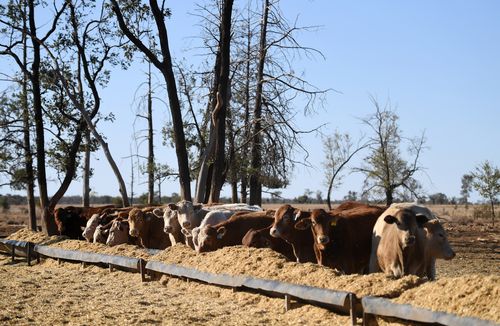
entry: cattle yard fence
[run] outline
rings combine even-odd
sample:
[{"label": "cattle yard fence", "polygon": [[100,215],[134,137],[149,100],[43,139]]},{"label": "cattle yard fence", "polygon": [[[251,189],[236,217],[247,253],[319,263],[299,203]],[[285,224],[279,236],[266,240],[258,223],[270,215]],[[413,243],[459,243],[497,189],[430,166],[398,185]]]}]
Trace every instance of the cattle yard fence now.
[{"label": "cattle yard fence", "polygon": [[[371,325],[374,316],[391,317],[413,322],[454,326],[466,326],[470,325],[485,326],[499,326],[499,324],[489,321],[471,317],[461,317],[450,313],[435,311],[406,304],[398,304],[384,298],[368,296],[358,299],[354,293],[327,289],[251,277],[243,275],[234,275],[210,273],[174,264],[169,264],[157,261],[148,261],[138,258],[63,249],[44,245],[36,245],[31,242],[0,239],[0,251],[11,255],[13,261],[17,256],[26,258],[26,262],[30,266],[33,260],[40,262],[40,257],[46,257],[63,261],[69,261],[81,263],[82,265],[91,264],[108,267],[111,272],[116,269],[132,272],[140,273],[142,281],[147,281],[149,276],[158,273],[193,280],[237,290],[248,290],[272,296],[284,298],[284,308],[288,311],[292,299],[329,309],[333,311],[351,315],[351,325],[359,325],[358,319],[361,318],[362,325]],[[151,254],[156,254],[159,250],[146,250]]]}]

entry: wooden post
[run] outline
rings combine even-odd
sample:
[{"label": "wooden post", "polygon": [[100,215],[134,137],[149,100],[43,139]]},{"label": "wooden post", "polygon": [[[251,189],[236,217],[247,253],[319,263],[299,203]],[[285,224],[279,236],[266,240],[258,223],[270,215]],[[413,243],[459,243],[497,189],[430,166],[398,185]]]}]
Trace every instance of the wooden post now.
[{"label": "wooden post", "polygon": [[113,272],[114,269],[112,264],[108,264],[110,274],[112,272]]},{"label": "wooden post", "polygon": [[144,282],[146,281],[146,267],[145,269],[146,261],[144,259],[140,259],[139,262],[139,269],[141,276],[141,281]]},{"label": "wooden post", "polygon": [[353,293],[349,293],[348,298],[349,296],[350,311],[351,323],[353,326],[356,325],[357,319],[356,320],[355,301],[355,297]]},{"label": "wooden post", "polygon": [[290,296],[287,294],[286,293],[284,298],[285,300],[285,312],[287,312],[290,308]]},{"label": "wooden post", "polygon": [[31,266],[31,259],[32,247],[31,243],[28,242],[27,245],[27,262],[28,266]]}]

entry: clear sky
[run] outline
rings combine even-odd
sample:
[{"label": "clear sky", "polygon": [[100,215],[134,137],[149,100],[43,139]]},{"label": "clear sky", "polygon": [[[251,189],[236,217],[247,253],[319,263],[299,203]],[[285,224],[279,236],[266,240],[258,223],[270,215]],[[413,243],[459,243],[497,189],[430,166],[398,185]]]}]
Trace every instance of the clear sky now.
[{"label": "clear sky", "polygon": [[[384,104],[388,97],[400,118],[399,123],[404,136],[411,137],[418,136],[425,130],[427,148],[422,154],[421,164],[427,169],[417,177],[428,194],[442,192],[450,197],[459,195],[462,176],[484,160],[500,166],[500,1],[346,1],[317,0],[313,1],[282,1],[282,8],[290,21],[298,17],[299,25],[319,25],[318,32],[301,33],[298,38],[303,45],[313,47],[321,51],[326,58],[305,59],[296,61],[296,71],[303,73],[307,80],[320,88],[331,88],[339,91],[328,93],[326,105],[311,116],[297,115],[297,124],[307,129],[328,123],[322,130],[326,135],[337,129],[356,137],[369,131],[358,120],[374,113],[374,108],[370,101],[371,94]],[[139,85],[144,82],[146,67],[138,61],[128,71],[116,70],[112,75],[110,84],[102,93],[102,113],[113,112],[116,117],[115,123],[99,122],[99,128],[104,134],[127,182],[130,183],[130,153],[134,123],[134,94]],[[196,37],[199,32],[198,19],[188,13],[195,9],[194,1],[169,1],[173,14],[168,24],[172,53],[178,59],[184,57],[186,61],[196,63],[200,59],[187,50],[196,45]],[[293,173],[290,186],[283,190],[283,197],[292,198],[303,194],[305,189],[326,191],[321,163],[324,159],[321,138],[315,134],[303,136],[303,141],[310,152],[309,161],[312,167],[297,166]],[[118,185],[101,152],[93,155],[94,173],[90,187],[100,195],[118,195]],[[157,101],[154,115],[157,134],[156,159],[175,167],[175,151],[162,145],[159,133],[162,126],[170,117],[165,106]],[[346,177],[342,186],[334,191],[333,198],[340,199],[350,190],[360,192],[363,179],[361,175],[351,174]],[[179,191],[178,183],[170,182],[161,187],[163,195]],[[67,194],[81,194],[81,183],[74,181]],[[141,185],[135,185],[134,193],[146,193],[146,178],[142,177]],[[55,192],[58,182],[53,178],[49,188],[50,193]],[[136,121],[135,130],[144,129],[145,121]],[[352,162],[351,166],[358,166],[365,152]],[[0,193],[9,193],[9,189],[1,188]],[[145,143],[140,152],[146,153]],[[0,63],[5,68],[5,58]]]}]

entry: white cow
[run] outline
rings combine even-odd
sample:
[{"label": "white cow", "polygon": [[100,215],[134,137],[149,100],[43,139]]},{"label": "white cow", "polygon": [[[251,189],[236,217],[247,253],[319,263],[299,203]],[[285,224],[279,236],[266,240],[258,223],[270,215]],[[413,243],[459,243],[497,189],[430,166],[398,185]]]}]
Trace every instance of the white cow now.
[{"label": "white cow", "polygon": [[190,231],[183,229],[183,232],[186,237],[192,237],[193,246],[196,251],[199,251],[200,246],[199,244],[205,239],[199,238],[204,236],[200,232],[202,228],[209,225],[213,226],[230,218],[236,212],[229,210],[213,210],[208,212],[200,224],[200,225],[194,228]]}]

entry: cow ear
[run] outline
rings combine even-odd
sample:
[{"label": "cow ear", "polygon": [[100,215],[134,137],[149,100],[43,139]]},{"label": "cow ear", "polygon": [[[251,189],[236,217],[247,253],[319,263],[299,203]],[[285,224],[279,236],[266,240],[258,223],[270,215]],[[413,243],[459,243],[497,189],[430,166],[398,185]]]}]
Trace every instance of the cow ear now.
[{"label": "cow ear", "polygon": [[311,227],[311,219],[309,218],[305,218],[295,223],[294,227],[299,230],[305,230]]},{"label": "cow ear", "polygon": [[384,217],[384,221],[389,224],[393,224],[393,223],[397,222],[397,218],[391,215],[388,215]]},{"label": "cow ear", "polygon": [[153,210],[153,214],[156,216],[161,218],[162,217],[163,217],[164,212],[163,208],[156,208]]},{"label": "cow ear", "polygon": [[223,226],[222,226],[217,229],[217,239],[219,239],[219,240],[223,238],[227,231],[225,227]]},{"label": "cow ear", "polygon": [[427,216],[425,215],[416,215],[416,219],[418,227],[422,228],[424,224],[428,222],[429,220]]},{"label": "cow ear", "polygon": [[333,227],[335,227],[337,224],[338,218],[332,218],[330,222],[330,226]]},{"label": "cow ear", "polygon": [[178,206],[176,204],[170,203],[169,202],[168,207],[172,210],[178,211],[176,210],[178,210]]}]

